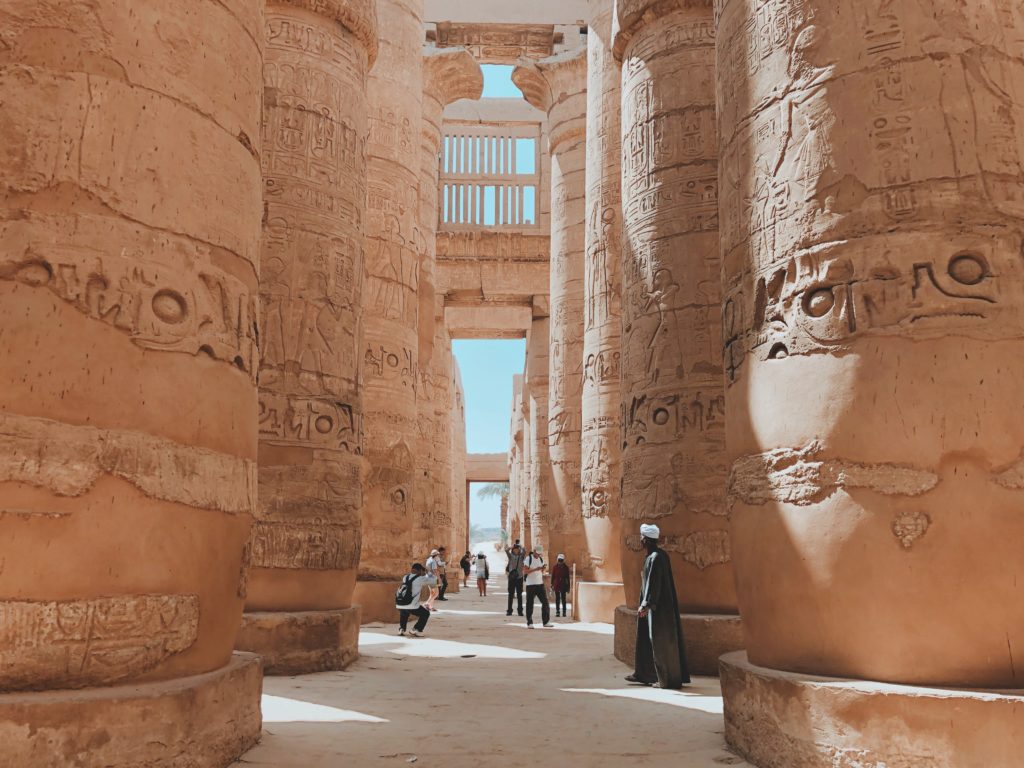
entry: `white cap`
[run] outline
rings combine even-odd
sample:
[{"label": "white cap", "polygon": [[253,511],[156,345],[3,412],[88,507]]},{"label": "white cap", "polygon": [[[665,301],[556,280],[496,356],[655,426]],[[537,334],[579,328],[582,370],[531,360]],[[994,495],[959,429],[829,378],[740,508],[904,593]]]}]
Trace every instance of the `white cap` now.
[{"label": "white cap", "polygon": [[565,560],[565,555],[563,554],[559,554],[557,557],[558,560]]},{"label": "white cap", "polygon": [[640,527],[640,535],[649,539],[655,540],[660,538],[660,530],[656,525],[648,524],[642,524]]},{"label": "white cap", "polygon": [[431,552],[431,555],[433,556],[440,555],[439,550],[435,549],[434,548]]}]

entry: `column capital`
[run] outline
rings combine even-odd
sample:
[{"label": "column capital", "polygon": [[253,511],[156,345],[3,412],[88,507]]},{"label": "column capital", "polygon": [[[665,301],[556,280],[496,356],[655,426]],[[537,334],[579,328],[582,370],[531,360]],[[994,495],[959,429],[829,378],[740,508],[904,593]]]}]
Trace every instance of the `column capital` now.
[{"label": "column capital", "polygon": [[613,53],[620,61],[630,40],[642,27],[673,12],[689,10],[703,10],[711,12],[713,8],[713,0],[616,0],[615,15],[613,22]]},{"label": "column capital", "polygon": [[483,77],[480,65],[469,51],[462,47],[438,47],[432,44],[426,44],[423,49],[423,87],[424,95],[433,98],[445,106],[460,99],[479,99],[483,89]]},{"label": "column capital", "polygon": [[512,80],[523,93],[527,102],[548,114],[551,151],[556,152],[559,146],[569,140],[582,138],[585,134],[587,73],[587,50],[585,45],[573,50],[536,61],[524,58],[520,59],[512,74]]},{"label": "column capital", "polygon": [[376,0],[267,0],[267,8],[277,6],[298,8],[321,16],[342,26],[357,38],[366,48],[370,67],[375,62],[378,50],[378,21]]}]

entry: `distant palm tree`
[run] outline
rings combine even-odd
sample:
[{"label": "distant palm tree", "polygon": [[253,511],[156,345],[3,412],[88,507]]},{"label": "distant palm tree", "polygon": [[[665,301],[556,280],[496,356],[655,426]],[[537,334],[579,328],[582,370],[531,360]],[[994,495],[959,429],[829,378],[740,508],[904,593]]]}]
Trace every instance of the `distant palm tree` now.
[{"label": "distant palm tree", "polygon": [[498,498],[508,495],[510,490],[510,484],[507,482],[492,482],[483,485],[477,489],[477,495],[479,499]]}]

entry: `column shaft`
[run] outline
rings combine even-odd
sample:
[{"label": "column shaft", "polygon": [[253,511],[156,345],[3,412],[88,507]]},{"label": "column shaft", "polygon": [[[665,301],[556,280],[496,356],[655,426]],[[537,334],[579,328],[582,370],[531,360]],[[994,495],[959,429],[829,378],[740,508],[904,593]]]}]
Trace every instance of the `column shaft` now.
[{"label": "column shaft", "polygon": [[1024,535],[1021,476],[1024,421],[1018,390],[1024,370],[1024,277],[1021,256],[1024,239],[1024,15],[1019,4],[998,0],[870,3],[781,0],[756,18],[750,2],[721,2],[719,102],[722,110],[724,307],[734,541],[738,588],[751,662],[776,669],[904,683],[1018,688],[1015,649],[1024,645],[1024,606],[1018,596],[1024,569],[1016,544]]}]

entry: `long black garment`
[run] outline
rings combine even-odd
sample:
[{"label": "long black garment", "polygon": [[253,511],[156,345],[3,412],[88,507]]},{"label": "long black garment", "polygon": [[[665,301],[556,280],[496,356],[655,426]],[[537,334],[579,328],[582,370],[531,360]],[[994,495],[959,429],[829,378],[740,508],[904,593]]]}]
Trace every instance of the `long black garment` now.
[{"label": "long black garment", "polygon": [[646,606],[649,612],[646,618],[638,617],[635,668],[635,675],[639,681],[651,684],[658,682],[661,688],[678,689],[682,684],[690,682],[676,594],[669,557],[663,550],[657,549],[645,558],[642,572],[641,607]]}]

